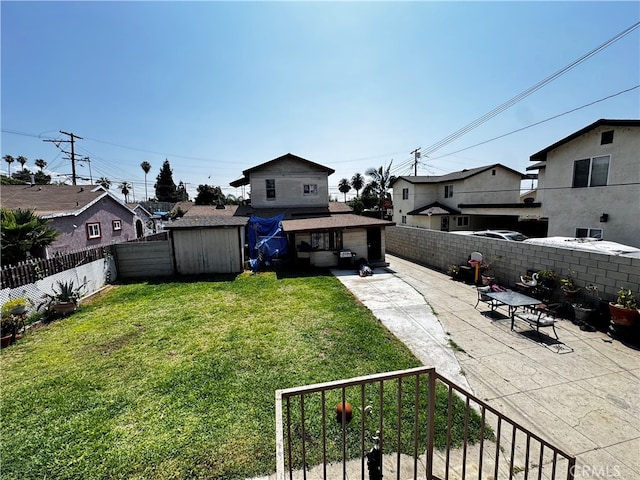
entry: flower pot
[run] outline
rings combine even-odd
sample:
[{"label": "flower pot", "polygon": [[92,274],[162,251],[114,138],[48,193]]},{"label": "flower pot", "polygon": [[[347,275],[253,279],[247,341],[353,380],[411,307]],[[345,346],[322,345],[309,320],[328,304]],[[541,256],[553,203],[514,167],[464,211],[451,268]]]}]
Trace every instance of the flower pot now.
[{"label": "flower pot", "polygon": [[619,325],[625,327],[630,327],[634,325],[636,320],[638,316],[638,311],[635,309],[629,309],[622,307],[610,302],[609,307],[611,316],[611,320],[614,324]]},{"label": "flower pot", "polygon": [[491,285],[494,283],[495,283],[495,277],[483,275],[481,276],[482,280],[482,284],[486,286]]},{"label": "flower pot", "polygon": [[27,312],[27,308],[28,307],[20,305],[22,306],[17,306],[12,309],[11,312],[12,315],[16,315],[19,316],[24,314]]},{"label": "flower pot", "polygon": [[574,298],[578,291],[577,289],[575,290],[563,290],[563,292],[567,298]]},{"label": "flower pot", "polygon": [[574,306],[574,317],[576,323],[587,323],[595,309],[591,308],[587,308],[578,306]]},{"label": "flower pot", "polygon": [[76,310],[76,304],[72,302],[58,302],[60,303],[56,303],[51,306],[52,310],[58,314],[63,315],[69,314],[70,313]]},{"label": "flower pot", "polygon": [[0,348],[5,348],[11,345],[14,341],[15,337],[11,334],[8,335],[0,337]]}]

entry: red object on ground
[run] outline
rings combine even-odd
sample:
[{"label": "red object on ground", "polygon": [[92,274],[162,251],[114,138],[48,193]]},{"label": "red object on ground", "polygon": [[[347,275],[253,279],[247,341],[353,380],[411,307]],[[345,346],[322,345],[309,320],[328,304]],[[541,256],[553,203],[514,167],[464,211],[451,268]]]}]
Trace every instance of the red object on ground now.
[{"label": "red object on ground", "polygon": [[[352,418],[352,406],[348,402],[344,402],[344,412],[346,424],[350,422]],[[343,404],[341,401],[336,407],[336,419],[337,423],[343,423]]]}]

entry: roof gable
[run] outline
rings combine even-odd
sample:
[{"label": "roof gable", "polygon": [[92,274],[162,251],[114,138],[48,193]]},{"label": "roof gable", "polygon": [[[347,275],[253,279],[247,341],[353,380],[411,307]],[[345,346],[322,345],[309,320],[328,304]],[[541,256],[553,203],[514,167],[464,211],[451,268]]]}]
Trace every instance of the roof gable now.
[{"label": "roof gable", "polygon": [[575,139],[592,130],[601,126],[625,126],[640,127],[640,120],[626,120],[604,119],[600,119],[595,122],[575,132],[542,150],[530,156],[530,161],[535,161],[537,162],[546,161],[547,157],[547,153]]},{"label": "roof gable", "polygon": [[0,191],[0,197],[3,208],[16,209],[34,209],[37,215],[48,218],[67,216],[76,216],[104,198],[108,198],[133,214],[135,213],[116,197],[102,187],[89,185],[82,186],[64,185],[4,185]]},{"label": "roof gable", "polygon": [[412,184],[433,184],[446,183],[454,181],[464,180],[494,168],[501,168],[518,176],[523,177],[523,174],[515,170],[501,164],[493,164],[485,166],[470,169],[465,169],[447,174],[438,176],[400,176],[395,179],[391,186],[400,179]]},{"label": "roof gable", "polygon": [[325,172],[329,175],[333,174],[335,170],[289,153],[243,171],[243,178],[234,181],[229,184],[233,187],[237,187],[250,184],[250,175],[257,171],[263,170],[283,162],[293,162],[302,164],[307,169]]}]

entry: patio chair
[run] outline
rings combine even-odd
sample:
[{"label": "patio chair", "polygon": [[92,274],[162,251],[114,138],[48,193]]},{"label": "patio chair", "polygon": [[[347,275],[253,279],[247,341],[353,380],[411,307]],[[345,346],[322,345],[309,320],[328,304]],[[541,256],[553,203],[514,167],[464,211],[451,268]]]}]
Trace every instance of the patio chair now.
[{"label": "patio chair", "polygon": [[480,302],[487,304],[490,308],[491,312],[495,312],[497,308],[505,304],[486,295],[486,293],[493,291],[491,286],[481,286],[476,288],[477,292],[478,299],[477,297],[477,302],[474,308],[478,309],[477,308]]},{"label": "patio chair", "polygon": [[540,331],[540,328],[551,327],[555,336],[556,340],[560,341],[555,326],[557,319],[557,311],[561,306],[561,304],[555,304],[549,305],[541,304],[534,307],[524,308],[522,312],[515,313],[512,319],[511,330],[514,330],[514,319],[518,319],[528,324],[535,329],[538,336],[541,342],[543,341]]}]

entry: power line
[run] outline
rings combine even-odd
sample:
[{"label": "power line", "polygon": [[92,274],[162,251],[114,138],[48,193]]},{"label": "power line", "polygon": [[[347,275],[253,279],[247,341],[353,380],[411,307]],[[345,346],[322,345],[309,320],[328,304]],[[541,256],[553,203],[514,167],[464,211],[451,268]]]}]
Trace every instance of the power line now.
[{"label": "power line", "polygon": [[450,135],[432,145],[425,150],[423,154],[427,155],[454,141],[465,134],[499,114],[567,72],[617,41],[636,29],[640,26],[640,22],[638,22],[577,59],[548,77],[482,116]]}]

